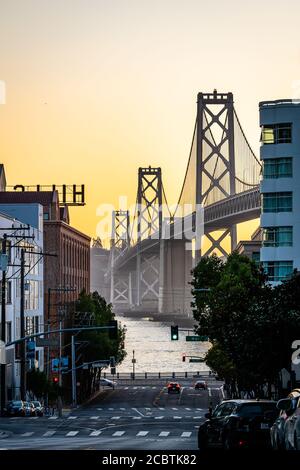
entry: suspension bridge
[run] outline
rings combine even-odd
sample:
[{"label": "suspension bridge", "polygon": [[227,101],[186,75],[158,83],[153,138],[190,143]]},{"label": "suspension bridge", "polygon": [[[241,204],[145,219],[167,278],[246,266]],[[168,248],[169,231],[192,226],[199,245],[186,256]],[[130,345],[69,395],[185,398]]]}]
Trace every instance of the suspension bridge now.
[{"label": "suspension bridge", "polygon": [[[187,314],[190,310],[191,294],[191,271],[200,256],[207,256],[214,253],[225,258],[237,246],[237,224],[260,217],[261,208],[259,186],[261,165],[251,148],[244,133],[234,107],[233,93],[218,93],[215,89],[213,93],[198,93],[197,112],[190,151],[185,174],[177,205],[173,210],[169,207],[163,183],[161,168],[139,168],[138,173],[137,196],[134,214],[123,210],[113,211],[112,237],[108,275],[110,283],[110,300],[114,308]],[[198,235],[206,237],[205,249],[197,244]]]}]

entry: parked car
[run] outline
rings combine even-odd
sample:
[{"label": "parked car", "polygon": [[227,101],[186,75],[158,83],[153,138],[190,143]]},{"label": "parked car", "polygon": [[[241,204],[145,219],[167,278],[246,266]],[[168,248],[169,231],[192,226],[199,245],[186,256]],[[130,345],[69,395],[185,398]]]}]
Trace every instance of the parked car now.
[{"label": "parked car", "polygon": [[25,406],[23,401],[19,400],[13,400],[9,402],[8,403],[6,409],[6,414],[9,416],[25,416],[26,414]]},{"label": "parked car", "polygon": [[267,400],[227,400],[220,403],[213,412],[205,415],[207,419],[199,428],[198,435],[198,446],[200,450],[204,450],[210,447],[223,448],[227,449],[236,448],[244,448],[258,446],[270,447],[270,429],[278,414],[279,413],[275,401]]},{"label": "parked car", "polygon": [[200,380],[202,381],[197,381],[194,386],[195,390],[201,389],[203,390],[207,390],[207,385],[206,381],[204,381]]},{"label": "parked car", "polygon": [[287,398],[278,401],[277,406],[281,412],[286,413],[287,416],[285,422],[283,430],[284,438],[284,449],[289,450],[300,450],[300,390],[298,389],[292,391]]},{"label": "parked car", "polygon": [[34,405],[30,402],[24,402],[25,412],[25,416],[35,416],[35,410]]},{"label": "parked car", "polygon": [[44,414],[44,408],[39,401],[32,401],[34,402],[30,402],[32,403],[34,407],[36,417],[37,416],[43,416]]},{"label": "parked car", "polygon": [[179,383],[177,382],[170,382],[167,387],[167,388],[168,393],[180,393],[181,389],[181,387]]},{"label": "parked car", "polygon": [[[298,402],[300,397],[300,389],[295,389],[289,394],[287,398],[292,400],[286,404],[288,404],[288,409],[281,409],[283,404],[281,400],[278,402],[277,406],[280,410],[279,415],[271,428],[271,445],[274,450],[281,450],[286,448],[286,444],[285,442],[286,436],[285,429],[286,423],[289,417],[293,415],[297,407]],[[289,424],[289,429],[291,426]]]},{"label": "parked car", "polygon": [[101,378],[99,381],[99,386],[106,386],[110,387],[114,389],[116,385],[116,382],[109,380],[110,379]]}]

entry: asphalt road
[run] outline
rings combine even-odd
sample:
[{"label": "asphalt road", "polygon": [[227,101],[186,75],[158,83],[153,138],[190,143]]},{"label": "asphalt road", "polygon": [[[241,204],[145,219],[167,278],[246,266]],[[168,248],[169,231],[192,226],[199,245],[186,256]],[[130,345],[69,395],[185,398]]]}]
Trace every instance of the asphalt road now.
[{"label": "asphalt road", "polygon": [[94,401],[83,407],[78,408],[62,418],[54,417],[0,418],[0,449],[85,449],[120,450],[124,449],[161,450],[197,450],[197,428],[204,418],[210,404],[215,406],[222,397],[220,388],[222,384],[211,379],[208,383],[208,390],[195,390],[191,381],[181,381],[182,388],[180,394],[168,394],[164,384],[145,383],[144,385],[118,385],[116,389],[102,391]]}]

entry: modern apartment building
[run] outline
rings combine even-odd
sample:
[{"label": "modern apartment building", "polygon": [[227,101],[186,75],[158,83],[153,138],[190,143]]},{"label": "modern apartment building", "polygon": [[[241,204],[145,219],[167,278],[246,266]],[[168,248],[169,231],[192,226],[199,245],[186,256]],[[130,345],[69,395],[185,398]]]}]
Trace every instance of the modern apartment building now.
[{"label": "modern apartment building", "polygon": [[300,269],[300,103],[292,100],[263,101],[259,104],[261,133],[261,145],[260,156],[262,163],[261,195],[262,199],[261,227],[262,231],[262,245],[260,259],[271,282],[279,282],[287,278],[295,268]]},{"label": "modern apartment building", "polygon": [[[21,248],[25,249],[25,273],[24,282],[25,286],[24,305],[25,336],[35,333],[44,332],[44,278],[43,259],[38,253],[43,252],[43,207],[38,204],[25,204],[10,205],[5,207],[0,204],[0,233],[1,243],[5,233],[7,238],[8,265],[6,272],[6,344],[20,338],[21,332],[20,320],[21,302],[20,264],[21,260]],[[18,350],[15,345],[11,345],[6,350],[7,365],[6,370],[6,377],[7,399],[20,399],[20,358]],[[26,363],[26,368],[38,368],[43,372],[44,366],[44,347],[36,347],[33,355]]]}]

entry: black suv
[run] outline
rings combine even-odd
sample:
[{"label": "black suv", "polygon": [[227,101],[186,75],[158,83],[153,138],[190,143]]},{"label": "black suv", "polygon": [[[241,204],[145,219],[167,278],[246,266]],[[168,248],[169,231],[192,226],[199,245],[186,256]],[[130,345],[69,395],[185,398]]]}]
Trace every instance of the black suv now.
[{"label": "black suv", "polygon": [[218,405],[213,412],[205,415],[207,419],[199,428],[198,437],[198,446],[200,450],[204,450],[210,447],[216,447],[228,449],[235,448],[242,448],[256,446],[270,447],[270,429],[278,415],[279,411],[276,407],[276,402],[268,400],[237,400],[227,400]]}]

